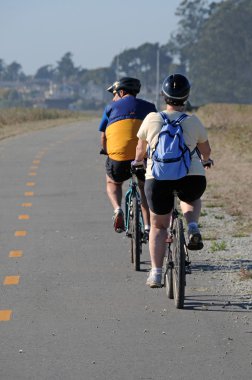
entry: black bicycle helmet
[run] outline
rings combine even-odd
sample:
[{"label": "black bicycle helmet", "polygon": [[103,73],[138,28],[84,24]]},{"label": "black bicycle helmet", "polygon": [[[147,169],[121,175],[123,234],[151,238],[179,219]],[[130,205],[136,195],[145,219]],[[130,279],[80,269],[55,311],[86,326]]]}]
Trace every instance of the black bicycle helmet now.
[{"label": "black bicycle helmet", "polygon": [[184,76],[180,74],[175,74],[168,76],[164,81],[162,87],[162,93],[164,96],[165,100],[167,104],[179,105],[183,105],[189,96],[190,90],[190,84],[187,78]]},{"label": "black bicycle helmet", "polygon": [[120,90],[124,90],[128,93],[134,95],[138,94],[140,92],[141,84],[139,80],[135,78],[129,77],[124,77],[120,79],[112,84],[107,90],[108,91],[112,93],[114,93]]}]

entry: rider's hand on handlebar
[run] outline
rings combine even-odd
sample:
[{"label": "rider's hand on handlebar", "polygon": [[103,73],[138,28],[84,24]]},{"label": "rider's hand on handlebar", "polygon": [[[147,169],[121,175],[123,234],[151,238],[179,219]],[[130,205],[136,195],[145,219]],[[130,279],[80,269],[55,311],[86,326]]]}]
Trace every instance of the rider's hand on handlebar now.
[{"label": "rider's hand on handlebar", "polygon": [[210,159],[203,161],[205,160],[202,160],[202,164],[205,169],[210,169],[212,165],[213,166],[214,165],[214,161],[213,160],[209,158]]},{"label": "rider's hand on handlebar", "polygon": [[135,160],[131,162],[131,166],[132,168],[136,168],[140,167],[138,168],[144,168],[145,170],[145,164],[144,160],[139,161]]},{"label": "rider's hand on handlebar", "polygon": [[145,163],[143,160],[139,161],[135,160],[131,162],[131,170],[134,172],[140,170],[144,170],[144,172],[146,168]]}]

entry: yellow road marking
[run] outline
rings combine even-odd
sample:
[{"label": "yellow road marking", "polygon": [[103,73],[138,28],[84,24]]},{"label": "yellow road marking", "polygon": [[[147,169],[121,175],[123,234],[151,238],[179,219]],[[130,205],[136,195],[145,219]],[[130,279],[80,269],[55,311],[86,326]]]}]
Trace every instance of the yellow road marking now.
[{"label": "yellow road marking", "polygon": [[9,257],[14,258],[18,257],[22,257],[23,253],[23,251],[21,250],[11,250],[9,253]]},{"label": "yellow road marking", "polygon": [[27,235],[27,231],[23,230],[19,231],[16,231],[15,234],[16,237],[23,237]]},{"label": "yellow road marking", "polygon": [[9,321],[11,319],[12,311],[13,310],[0,310],[0,321]]},{"label": "yellow road marking", "polygon": [[18,219],[21,220],[26,220],[30,219],[30,216],[26,214],[22,214],[18,216]]},{"label": "yellow road marking", "polygon": [[39,164],[40,162],[40,160],[33,160],[32,163],[35,164]]},{"label": "yellow road marking", "polygon": [[29,176],[36,176],[38,174],[35,172],[31,172],[30,171]]},{"label": "yellow road marking", "polygon": [[27,182],[26,185],[27,186],[31,187],[35,186],[35,182]]},{"label": "yellow road marking", "polygon": [[3,284],[6,285],[15,285],[19,284],[20,278],[20,276],[6,276],[4,279],[4,280]]},{"label": "yellow road marking", "polygon": [[32,203],[22,203],[21,206],[24,207],[31,207],[32,205]]},{"label": "yellow road marking", "polygon": [[25,192],[24,195],[27,196],[34,196],[34,192]]}]

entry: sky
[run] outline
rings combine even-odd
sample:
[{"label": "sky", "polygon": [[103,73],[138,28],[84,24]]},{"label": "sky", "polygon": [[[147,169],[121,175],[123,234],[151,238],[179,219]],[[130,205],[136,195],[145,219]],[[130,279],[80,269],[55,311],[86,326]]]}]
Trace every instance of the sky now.
[{"label": "sky", "polygon": [[148,0],[0,0],[0,58],[8,65],[15,61],[21,65],[23,72],[27,75],[34,75],[39,68],[45,65],[56,66],[58,61],[68,52],[72,52],[72,59],[76,67],[91,69],[110,66],[114,57],[126,49],[136,48],[147,42],[165,44],[170,38],[171,33],[177,29],[179,18],[175,16],[175,12],[182,0],[158,0],[154,1]]}]

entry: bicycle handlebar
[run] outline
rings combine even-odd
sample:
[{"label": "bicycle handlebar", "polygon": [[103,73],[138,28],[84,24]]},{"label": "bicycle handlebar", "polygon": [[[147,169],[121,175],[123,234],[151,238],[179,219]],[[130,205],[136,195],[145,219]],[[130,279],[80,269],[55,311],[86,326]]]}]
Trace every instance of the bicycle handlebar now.
[{"label": "bicycle handlebar", "polygon": [[146,171],[145,167],[143,165],[135,166],[132,165],[131,168],[131,173],[134,174],[135,174],[140,171],[145,173]]},{"label": "bicycle handlebar", "polygon": [[205,160],[207,161],[202,160],[202,164],[204,168],[212,168],[210,167],[214,165],[214,161],[213,160],[209,158],[208,160]]},{"label": "bicycle handlebar", "polygon": [[[136,172],[141,170],[142,171],[146,172],[146,167],[145,169],[144,165],[134,166],[136,165],[131,165],[131,172],[135,174],[136,174]],[[214,165],[214,161],[213,160],[209,158],[209,159],[205,161],[203,160],[201,161],[204,168],[210,168]],[[107,155],[107,154],[106,150],[102,148],[99,153],[101,155]]]},{"label": "bicycle handlebar", "polygon": [[101,155],[107,155],[107,154],[106,150],[102,148],[99,153]]}]

